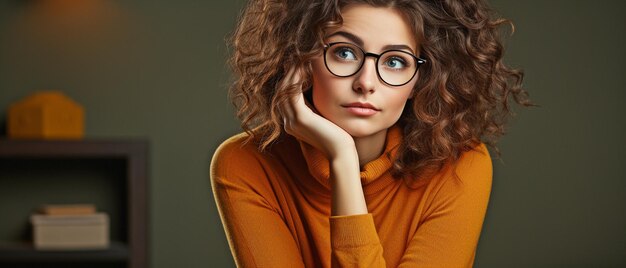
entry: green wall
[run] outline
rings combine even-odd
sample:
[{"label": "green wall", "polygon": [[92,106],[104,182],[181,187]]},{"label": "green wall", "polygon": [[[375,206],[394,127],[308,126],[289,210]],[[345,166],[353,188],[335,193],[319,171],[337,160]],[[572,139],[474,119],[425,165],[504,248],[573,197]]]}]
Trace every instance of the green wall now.
[{"label": "green wall", "polygon": [[543,107],[518,112],[519,116],[511,124],[508,136],[501,141],[504,163],[495,163],[493,191],[476,262],[477,267],[626,267],[626,130],[626,80],[624,75],[626,58],[626,1],[551,0],[547,1],[494,1],[494,7],[516,23],[516,33],[509,40],[508,63],[526,68],[525,86],[531,93],[531,98]]},{"label": "green wall", "polygon": [[208,175],[209,161],[219,142],[240,129],[227,100],[226,85],[229,80],[229,73],[225,65],[226,48],[224,38],[232,29],[243,1],[200,1],[84,0],[75,1],[59,0],[2,1],[0,3],[0,118],[4,118],[9,104],[22,98],[37,89],[58,89],[86,107],[86,137],[146,137],[151,143],[150,167],[150,251],[152,267],[209,267],[230,267],[233,263],[210,190]]},{"label": "green wall", "polygon": [[[62,8],[62,0],[0,1],[0,118],[5,118],[8,105],[38,89],[59,89],[86,107],[86,132],[88,137],[146,137],[151,142],[150,255],[152,267],[234,267],[210,190],[208,171],[211,154],[221,141],[238,131],[238,123],[227,100],[228,71],[225,67],[225,35],[231,31],[244,1],[161,1],[83,0],[81,4]],[[626,107],[620,104],[626,100],[625,61],[626,6],[623,1],[550,0],[516,1],[491,0],[498,13],[515,21],[516,32],[508,41],[507,62],[526,71],[525,87],[540,108],[520,109],[508,128],[509,134],[501,140],[502,161],[494,160],[494,179],[493,190],[476,260],[476,267],[626,267],[626,141]]]}]

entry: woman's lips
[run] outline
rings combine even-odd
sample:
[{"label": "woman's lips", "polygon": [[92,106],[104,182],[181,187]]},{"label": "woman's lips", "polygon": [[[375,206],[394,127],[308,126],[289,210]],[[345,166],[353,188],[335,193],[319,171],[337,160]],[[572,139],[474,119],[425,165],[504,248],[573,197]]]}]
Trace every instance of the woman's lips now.
[{"label": "woman's lips", "polygon": [[352,103],[344,105],[341,106],[345,108],[346,108],[348,112],[358,116],[370,116],[375,114],[379,112],[381,110],[368,103],[360,103],[356,102],[358,103]]}]

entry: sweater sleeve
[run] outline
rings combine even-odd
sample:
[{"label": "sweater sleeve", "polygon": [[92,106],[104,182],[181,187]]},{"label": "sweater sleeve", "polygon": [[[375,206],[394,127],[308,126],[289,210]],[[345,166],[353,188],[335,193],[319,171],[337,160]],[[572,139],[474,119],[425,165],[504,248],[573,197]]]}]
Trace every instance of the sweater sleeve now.
[{"label": "sweater sleeve", "polygon": [[362,214],[364,215],[334,216],[330,216],[331,242],[331,267],[386,267],[385,261],[383,257],[383,249],[376,230],[373,219],[372,214]]},{"label": "sweater sleeve", "polygon": [[232,254],[238,267],[304,267],[303,260],[298,250],[298,246],[283,220],[280,213],[265,196],[268,191],[266,172],[252,153],[242,150],[239,143],[231,143],[227,141],[218,148],[211,163],[211,181],[213,193],[226,234]]},{"label": "sweater sleeve", "polygon": [[[475,151],[466,152],[456,166],[456,171],[460,179],[448,177],[437,189],[432,200],[425,213],[416,232],[409,242],[398,267],[473,267],[475,252],[487,207],[491,189],[492,177],[492,170],[491,159],[484,144]],[[346,216],[334,216],[330,218],[332,255],[331,257],[332,267],[386,267],[381,244],[371,214]]]},{"label": "sweater sleeve", "polygon": [[487,208],[492,184],[492,166],[491,159],[485,145],[481,144],[476,151],[469,151],[464,154],[456,166],[456,173],[460,178],[448,177],[434,195],[432,202],[426,209],[420,225],[410,242],[401,260],[399,267],[473,267],[475,253]]}]

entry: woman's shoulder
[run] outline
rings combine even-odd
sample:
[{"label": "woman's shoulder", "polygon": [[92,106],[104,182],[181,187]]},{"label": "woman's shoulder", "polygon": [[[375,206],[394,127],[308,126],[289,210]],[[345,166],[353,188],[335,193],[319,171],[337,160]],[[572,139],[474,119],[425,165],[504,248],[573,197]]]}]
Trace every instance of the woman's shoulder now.
[{"label": "woman's shoulder", "polygon": [[233,171],[239,170],[244,167],[257,166],[260,159],[258,156],[260,152],[257,146],[249,138],[249,134],[244,132],[233,135],[221,143],[214,152],[211,162],[211,170],[213,174],[218,173],[229,173]]},{"label": "woman's shoulder", "polygon": [[215,152],[216,155],[219,155],[235,153],[239,154],[249,152],[247,153],[251,153],[255,150],[254,146],[250,146],[250,138],[249,140],[250,135],[245,132],[241,132],[233,135],[222,142],[217,148]]},{"label": "woman's shoulder", "polygon": [[487,173],[491,174],[492,170],[492,162],[490,154],[485,143],[482,142],[477,145],[471,149],[462,153],[457,163],[457,169],[460,172],[469,173],[467,172],[473,173],[477,172],[483,174]]},{"label": "woman's shoulder", "polygon": [[425,171],[423,176],[425,180],[419,180],[413,183],[412,187],[428,184],[441,186],[445,184],[449,181],[461,182],[463,185],[467,180],[471,183],[480,183],[486,186],[491,183],[492,177],[492,164],[490,154],[486,146],[482,141],[469,150],[463,151],[455,161],[447,161],[441,169],[430,169]]},{"label": "woman's shoulder", "polygon": [[278,207],[276,200],[273,198],[275,189],[274,190],[273,181],[279,179],[271,170],[275,168],[276,164],[271,159],[268,154],[260,151],[253,139],[249,139],[248,133],[239,133],[227,139],[220,144],[216,150],[211,161],[209,177],[215,198],[221,202],[225,202],[244,199],[255,200],[262,202],[266,205],[274,208]]},{"label": "woman's shoulder", "polygon": [[454,163],[454,173],[456,178],[460,181],[462,185],[471,186],[482,188],[490,188],[491,186],[493,173],[492,160],[488,149],[485,143],[481,142],[469,150],[463,152],[458,160]]},{"label": "woman's shoulder", "polygon": [[435,193],[434,198],[441,201],[454,203],[452,200],[460,198],[468,202],[476,202],[476,200],[483,200],[488,199],[491,191],[492,183],[492,164],[490,155],[485,143],[479,143],[471,149],[463,152],[457,160],[453,162],[448,162],[442,171],[431,177],[428,184],[428,188]]},{"label": "woman's shoulder", "polygon": [[456,163],[457,163],[457,168],[474,168],[479,167],[484,168],[488,166],[491,167],[491,157],[488,149],[485,143],[481,142],[469,150],[462,152],[459,158]]},{"label": "woman's shoulder", "polygon": [[294,149],[299,149],[296,142],[282,136],[264,150],[260,149],[258,138],[251,138],[248,133],[243,132],[234,135],[222,142],[214,152],[211,162],[211,168],[212,172],[226,173],[253,171],[261,171],[267,169],[272,169],[276,168],[278,159],[293,158]]}]

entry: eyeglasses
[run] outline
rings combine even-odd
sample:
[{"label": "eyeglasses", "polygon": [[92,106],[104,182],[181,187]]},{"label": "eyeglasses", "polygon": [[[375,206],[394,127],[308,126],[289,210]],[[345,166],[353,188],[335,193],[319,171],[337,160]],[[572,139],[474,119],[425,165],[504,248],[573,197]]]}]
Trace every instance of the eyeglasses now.
[{"label": "eyeglasses", "polygon": [[338,77],[348,77],[354,75],[361,69],[367,56],[376,58],[376,69],[378,77],[384,82],[391,86],[401,86],[407,84],[415,75],[420,65],[425,63],[426,60],[415,56],[408,52],[400,50],[387,50],[380,54],[376,54],[365,51],[355,44],[344,42],[336,42],[325,45],[324,50],[324,57],[325,65],[329,72]]}]

